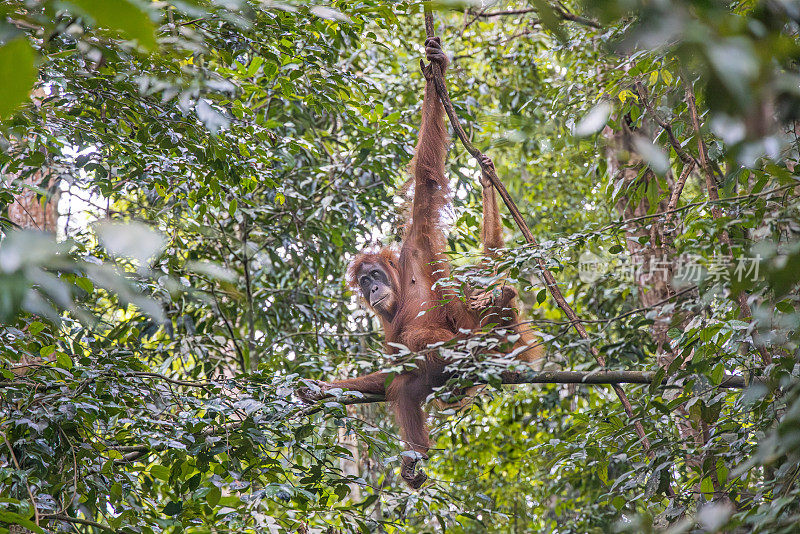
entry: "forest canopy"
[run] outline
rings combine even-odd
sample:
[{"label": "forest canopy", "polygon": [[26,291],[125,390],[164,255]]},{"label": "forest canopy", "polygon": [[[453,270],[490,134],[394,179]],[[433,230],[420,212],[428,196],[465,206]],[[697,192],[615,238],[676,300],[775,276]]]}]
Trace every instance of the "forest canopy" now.
[{"label": "forest canopy", "polygon": [[[800,5],[796,1],[496,1],[6,0],[0,6],[0,514],[0,532],[162,533],[229,532],[364,533],[491,532],[797,532],[800,525],[800,166]],[[489,156],[519,218],[502,207],[504,247],[488,261],[481,256],[481,163],[453,130],[446,166],[454,207],[446,212],[446,252],[453,269],[440,283],[456,292],[470,283],[508,283],[516,289],[521,320],[545,348],[544,368],[533,370],[514,362],[493,332],[435,346],[451,370],[450,391],[485,385],[467,408],[428,409],[432,444],[423,488],[411,491],[400,478],[403,443],[384,398],[333,389],[329,397],[307,406],[294,393],[310,381],[354,377],[381,370],[401,375],[419,364],[412,350],[388,355],[380,323],[347,282],[347,266],[361,250],[399,244],[407,210],[409,168],[421,120],[426,5],[450,62],[444,81],[454,115],[470,145]]]}]

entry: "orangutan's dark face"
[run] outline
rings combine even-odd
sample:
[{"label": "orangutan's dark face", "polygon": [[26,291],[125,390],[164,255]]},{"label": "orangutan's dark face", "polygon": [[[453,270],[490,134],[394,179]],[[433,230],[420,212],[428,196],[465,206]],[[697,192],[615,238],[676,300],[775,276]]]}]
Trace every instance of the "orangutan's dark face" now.
[{"label": "orangutan's dark face", "polygon": [[396,298],[394,289],[391,280],[383,266],[379,263],[375,262],[367,262],[361,265],[357,277],[362,294],[371,309],[383,317],[389,319],[394,315],[396,304]]}]

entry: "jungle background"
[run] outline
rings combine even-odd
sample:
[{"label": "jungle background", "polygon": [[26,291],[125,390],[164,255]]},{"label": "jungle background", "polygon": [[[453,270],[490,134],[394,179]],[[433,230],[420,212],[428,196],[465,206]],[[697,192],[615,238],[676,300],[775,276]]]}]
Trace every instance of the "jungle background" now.
[{"label": "jungle background", "polygon": [[[409,491],[398,477],[400,447],[396,429],[383,403],[356,404],[346,395],[308,409],[292,394],[300,379],[353,376],[394,365],[381,351],[380,329],[343,281],[347,263],[363,246],[393,243],[402,224],[402,203],[395,199],[413,152],[424,80],[419,69],[425,35],[421,2],[202,0],[9,0],[0,5],[0,335],[0,532],[559,532],[796,532],[800,521],[800,369],[798,365],[800,244],[798,160],[800,5],[792,1],[657,0],[441,2],[433,6],[439,35],[452,62],[446,81],[457,113],[474,143],[489,155],[539,243],[531,246],[506,216],[506,243],[497,266],[519,290],[526,319],[546,344],[548,368],[591,372],[600,369],[655,371],[652,385],[499,385],[496,358],[463,359],[462,370],[491,383],[467,411],[432,416],[435,449],[425,467],[430,480],[419,492]],[[457,266],[477,262],[481,211],[477,164],[455,139],[447,161],[456,201],[448,247]],[[546,289],[541,268],[550,271],[588,333],[583,338]],[[719,388],[727,374],[745,377],[746,388]]]}]

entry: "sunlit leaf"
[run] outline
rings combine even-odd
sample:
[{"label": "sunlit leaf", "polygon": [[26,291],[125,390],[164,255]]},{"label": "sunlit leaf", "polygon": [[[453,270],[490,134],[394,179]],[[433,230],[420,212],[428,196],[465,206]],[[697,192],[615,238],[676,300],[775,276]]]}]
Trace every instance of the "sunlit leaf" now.
[{"label": "sunlit leaf", "polygon": [[140,45],[147,49],[154,49],[156,44],[154,32],[155,28],[147,13],[142,8],[127,0],[69,0],[69,2],[77,6],[83,11],[91,16],[99,26],[110,29],[117,30],[128,37],[137,40]]},{"label": "sunlit leaf", "polygon": [[230,123],[230,119],[218,111],[209,104],[204,99],[200,99],[197,103],[196,110],[198,117],[206,126],[212,134],[216,134],[221,128],[226,128]]},{"label": "sunlit leaf", "polygon": [[98,223],[95,228],[105,248],[113,255],[117,257],[127,257],[135,259],[142,265],[146,265],[148,261],[164,247],[165,241],[163,236],[143,223],[133,221],[128,223],[106,222]]},{"label": "sunlit leaf", "polygon": [[647,163],[654,172],[660,175],[665,174],[669,169],[669,160],[666,154],[659,148],[643,136],[634,136],[633,141],[634,147],[639,154]]},{"label": "sunlit leaf", "polygon": [[0,46],[0,80],[4,80],[0,84],[0,119],[8,117],[19,105],[26,101],[37,76],[37,70],[35,64],[34,51],[25,37],[19,37]]},{"label": "sunlit leaf", "polygon": [[601,102],[590,110],[588,114],[574,127],[574,135],[581,137],[588,136],[598,132],[605,126],[612,110],[612,106],[607,102]]},{"label": "sunlit leaf", "polygon": [[315,15],[325,19],[334,20],[344,22],[350,22],[350,18],[346,15],[339,11],[335,9],[323,6],[313,6],[309,8],[309,11]]}]

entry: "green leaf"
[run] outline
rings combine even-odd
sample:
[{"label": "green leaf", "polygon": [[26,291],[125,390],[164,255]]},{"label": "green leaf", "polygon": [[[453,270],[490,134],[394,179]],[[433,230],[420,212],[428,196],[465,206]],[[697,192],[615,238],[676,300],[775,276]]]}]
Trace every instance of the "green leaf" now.
[{"label": "green leaf", "polygon": [[160,465],[152,465],[149,471],[151,476],[152,476],[163,481],[169,481],[170,474],[170,470],[168,467]]},{"label": "green leaf", "polygon": [[56,359],[57,364],[60,368],[69,370],[73,368],[73,363],[71,359],[68,355],[64,353],[59,351]]},{"label": "green leaf", "polygon": [[258,70],[264,62],[263,58],[259,56],[254,56],[247,70],[247,76],[253,76]]},{"label": "green leaf", "polygon": [[295,430],[295,438],[297,441],[301,441],[312,434],[314,429],[313,425],[307,424],[309,425],[304,425],[300,427]]},{"label": "green leaf", "polygon": [[78,277],[75,281],[76,285],[85,291],[90,294],[94,292],[94,286],[92,282],[89,278],[83,277]]},{"label": "green leaf", "polygon": [[221,489],[215,486],[207,493],[206,500],[208,505],[213,508],[219,503],[221,495]]},{"label": "green leaf", "polygon": [[700,488],[703,493],[708,497],[713,496],[714,492],[714,486],[711,477],[705,477],[701,482]]},{"label": "green leaf", "polygon": [[183,510],[183,506],[182,501],[169,501],[162,511],[165,515],[172,516],[178,515]]},{"label": "green leaf", "polygon": [[713,369],[711,373],[708,375],[710,379],[714,385],[718,385],[721,383],[724,376],[725,367],[725,363],[718,363]]},{"label": "green leaf", "polygon": [[147,13],[132,3],[126,0],[70,0],[70,2],[92,17],[97,25],[106,29],[117,30],[131,39],[135,39],[144,48],[150,50],[154,49],[156,45],[154,26]]},{"label": "green leaf", "polygon": [[268,62],[263,64],[263,71],[264,77],[268,78],[272,78],[278,71],[278,65],[272,62]]},{"label": "green leaf", "polygon": [[339,501],[343,500],[350,492],[350,487],[347,485],[342,484],[336,487],[334,492]]},{"label": "green leaf", "polygon": [[556,13],[552,6],[546,0],[533,0],[534,7],[535,6],[543,27],[553,33],[559,41],[566,42],[568,38],[567,34],[561,25],[561,19]]},{"label": "green leaf", "polygon": [[373,494],[371,495],[370,495],[361,502],[356,505],[358,507],[365,509],[379,499],[379,494]]},{"label": "green leaf", "polygon": [[26,101],[34,83],[37,77],[37,70],[34,64],[35,60],[34,51],[26,38],[22,37],[13,40],[0,47],[0,92],[0,119],[6,118],[22,103]]},{"label": "green leaf", "polygon": [[544,288],[537,293],[536,301],[537,299],[537,304],[542,305],[540,304],[544,303],[547,297],[547,290],[548,289]]},{"label": "green leaf", "polygon": [[31,335],[35,336],[39,334],[45,327],[44,323],[37,321],[33,321],[29,326],[28,330]]},{"label": "green leaf", "polygon": [[33,532],[44,534],[45,532],[42,528],[38,526],[31,520],[19,514],[0,509],[0,521],[11,525],[23,527]]}]

